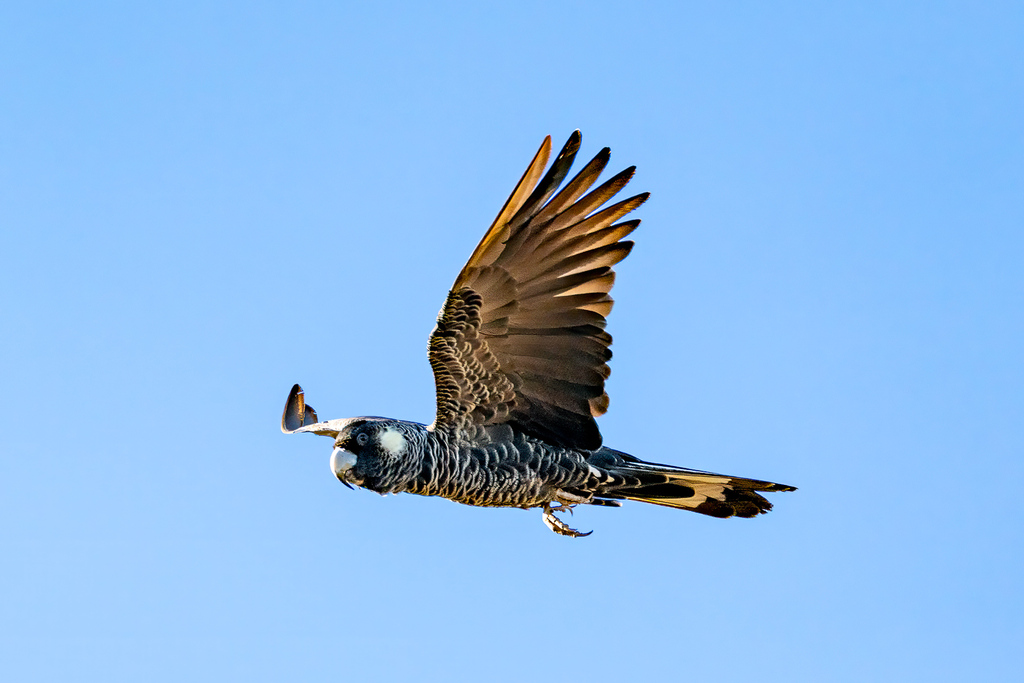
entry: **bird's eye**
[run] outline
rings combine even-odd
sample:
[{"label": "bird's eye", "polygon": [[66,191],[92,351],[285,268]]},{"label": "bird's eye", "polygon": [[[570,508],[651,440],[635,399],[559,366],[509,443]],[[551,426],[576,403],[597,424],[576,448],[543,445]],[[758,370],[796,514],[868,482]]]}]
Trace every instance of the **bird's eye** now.
[{"label": "bird's eye", "polygon": [[369,439],[369,435],[363,431],[356,436],[356,441],[359,446],[364,446],[368,443]]}]

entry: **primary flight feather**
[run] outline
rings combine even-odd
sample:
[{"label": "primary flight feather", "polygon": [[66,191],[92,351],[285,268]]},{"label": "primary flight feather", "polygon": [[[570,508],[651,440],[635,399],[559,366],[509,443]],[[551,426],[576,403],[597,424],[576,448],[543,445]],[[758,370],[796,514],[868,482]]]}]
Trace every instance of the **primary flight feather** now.
[{"label": "primary flight feather", "polygon": [[544,522],[557,534],[584,536],[554,514],[580,504],[621,506],[621,500],[635,500],[722,517],[753,517],[773,507],[760,493],[796,490],[791,486],[647,462],[604,446],[595,419],[608,409],[604,383],[609,374],[611,336],[604,329],[612,304],[613,266],[628,255],[634,243],[624,239],[641,223],[636,219],[616,222],[646,201],[647,192],[605,206],[632,179],[632,166],[592,189],[611,156],[605,147],[562,188],[582,140],[576,130],[545,173],[552,147],[548,136],[455,281],[429,340],[429,359],[436,383],[437,411],[431,426],[375,416],[319,421],[296,383],[289,395],[280,426],[285,433],[311,432],[335,439],[330,468],[340,481],[384,494],[402,492],[440,496],[471,505],[542,508]]}]

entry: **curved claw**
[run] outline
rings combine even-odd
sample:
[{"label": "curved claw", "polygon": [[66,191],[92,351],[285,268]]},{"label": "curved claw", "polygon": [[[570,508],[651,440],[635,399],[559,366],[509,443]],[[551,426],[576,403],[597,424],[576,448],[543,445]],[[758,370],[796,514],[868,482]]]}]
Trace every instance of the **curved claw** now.
[{"label": "curved claw", "polygon": [[553,531],[558,534],[576,538],[590,535],[593,531],[584,532],[580,532],[570,527],[563,521],[556,516],[555,513],[568,510],[571,515],[573,513],[571,505],[560,504],[556,507],[548,503],[543,506],[543,514],[542,518],[545,524]]}]

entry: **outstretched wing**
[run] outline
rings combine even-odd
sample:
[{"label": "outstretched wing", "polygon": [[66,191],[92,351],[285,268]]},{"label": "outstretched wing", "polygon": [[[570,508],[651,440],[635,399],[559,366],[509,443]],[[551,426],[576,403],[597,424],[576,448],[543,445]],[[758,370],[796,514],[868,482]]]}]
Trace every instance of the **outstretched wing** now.
[{"label": "outstretched wing", "polygon": [[429,358],[434,372],[437,394],[436,426],[453,427],[509,423],[538,438],[563,447],[597,449],[602,439],[594,418],[607,410],[608,398],[603,386],[609,370],[611,336],[604,329],[613,301],[608,294],[614,282],[613,266],[627,256],[634,243],[622,240],[639,225],[639,220],[615,222],[645,202],[646,192],[602,209],[603,205],[628,183],[636,167],[624,170],[588,193],[609,160],[609,148],[603,149],[556,195],[576,156],[581,138],[579,131],[573,133],[545,175],[544,171],[552,145],[548,136],[506,203],[455,281],[429,341]]},{"label": "outstretched wing", "polygon": [[282,415],[281,429],[285,434],[307,432],[335,438],[352,418],[331,420],[324,422],[318,422],[316,412],[312,407],[305,403],[303,390],[299,384],[294,384],[290,392]]}]

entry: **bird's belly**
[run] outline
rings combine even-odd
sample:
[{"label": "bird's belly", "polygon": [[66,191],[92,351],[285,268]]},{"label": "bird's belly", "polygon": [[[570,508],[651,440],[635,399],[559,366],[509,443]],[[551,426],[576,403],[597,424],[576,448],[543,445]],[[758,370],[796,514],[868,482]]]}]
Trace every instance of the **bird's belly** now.
[{"label": "bird's belly", "polygon": [[432,482],[425,486],[417,487],[410,491],[419,495],[440,496],[463,504],[486,507],[519,507],[526,508],[539,506],[552,499],[542,482],[513,473],[497,471],[483,474],[479,476],[467,476]]},{"label": "bird's belly", "polygon": [[439,496],[468,505],[491,507],[516,507],[527,508],[541,506],[555,499],[559,489],[580,486],[586,478],[588,469],[579,456],[571,457],[567,453],[553,454],[537,450],[526,453],[506,447],[501,449],[493,448],[468,448],[436,460],[412,488],[410,492],[425,495]]}]

